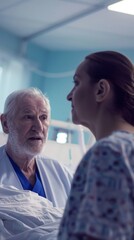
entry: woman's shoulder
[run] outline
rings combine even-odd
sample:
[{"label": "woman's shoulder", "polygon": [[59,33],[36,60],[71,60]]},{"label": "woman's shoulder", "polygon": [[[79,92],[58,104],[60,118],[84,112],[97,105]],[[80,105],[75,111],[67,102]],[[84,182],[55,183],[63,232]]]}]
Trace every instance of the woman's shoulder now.
[{"label": "woman's shoulder", "polygon": [[119,148],[119,146],[126,146],[131,143],[134,144],[134,134],[129,133],[124,131],[116,131],[114,132],[110,135],[104,138],[103,138],[96,142],[97,143],[93,146],[96,147],[110,147]]},{"label": "woman's shoulder", "polygon": [[132,134],[125,132],[121,131],[117,131],[115,132],[114,132],[110,135],[104,138],[97,141],[96,142],[93,146],[93,147],[88,150],[84,158],[84,159],[105,157],[105,155],[108,159],[108,156],[115,156],[124,155],[126,152],[130,154],[133,152],[134,146],[134,134]]}]

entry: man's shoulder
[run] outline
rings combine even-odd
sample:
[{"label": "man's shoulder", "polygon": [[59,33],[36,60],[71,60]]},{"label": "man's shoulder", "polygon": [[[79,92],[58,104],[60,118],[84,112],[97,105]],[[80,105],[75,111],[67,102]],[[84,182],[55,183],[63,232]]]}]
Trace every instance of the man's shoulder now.
[{"label": "man's shoulder", "polygon": [[66,166],[58,161],[58,160],[50,158],[51,157],[45,156],[37,156],[37,160],[39,164],[40,163],[44,165],[45,165],[45,167],[51,168],[52,170],[52,168],[57,170],[59,172],[70,173],[68,174],[73,175],[72,170],[70,169]]},{"label": "man's shoulder", "polygon": [[48,163],[50,166],[52,164],[57,165],[61,165],[60,161],[59,163],[58,160],[48,157],[49,156],[38,155],[37,158],[37,160],[43,162],[44,163]]}]

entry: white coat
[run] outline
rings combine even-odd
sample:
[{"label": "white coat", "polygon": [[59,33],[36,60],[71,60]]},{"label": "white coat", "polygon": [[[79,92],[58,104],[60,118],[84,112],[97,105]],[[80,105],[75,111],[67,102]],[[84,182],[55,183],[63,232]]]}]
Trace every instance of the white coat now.
[{"label": "white coat", "polygon": [[[61,165],[58,161],[51,159],[46,158],[39,156],[36,157],[36,162],[44,189],[45,190],[46,198],[53,203],[53,206],[58,207],[64,207],[70,191],[71,183],[72,179],[72,175],[66,167],[61,166]],[[5,144],[4,146],[0,147],[0,184],[6,185],[9,186],[13,186],[19,189],[23,189],[18,177],[6,153],[5,148]]]}]

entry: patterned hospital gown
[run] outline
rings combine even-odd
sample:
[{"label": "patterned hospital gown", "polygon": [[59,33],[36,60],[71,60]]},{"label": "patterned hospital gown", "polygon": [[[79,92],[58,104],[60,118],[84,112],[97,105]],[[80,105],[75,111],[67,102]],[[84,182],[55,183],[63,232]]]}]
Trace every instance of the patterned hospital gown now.
[{"label": "patterned hospital gown", "polygon": [[73,180],[71,192],[66,207],[59,231],[58,240],[87,240],[89,236],[99,239],[106,240],[134,240],[134,135],[123,131],[113,133],[112,135],[97,142],[95,144],[86,154],[78,167]]}]

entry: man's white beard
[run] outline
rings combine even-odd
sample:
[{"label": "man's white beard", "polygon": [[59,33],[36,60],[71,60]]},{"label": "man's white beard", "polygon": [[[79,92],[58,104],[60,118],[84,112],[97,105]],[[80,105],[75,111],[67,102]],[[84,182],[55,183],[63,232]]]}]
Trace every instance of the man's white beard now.
[{"label": "man's white beard", "polygon": [[10,144],[10,148],[14,154],[18,156],[18,157],[21,156],[19,157],[26,156],[33,157],[39,154],[42,150],[41,148],[38,152],[37,150],[35,151],[34,152],[34,148],[33,148],[29,145],[22,145],[22,143],[20,142],[18,134],[16,130],[11,126],[10,127],[10,133],[8,137],[8,141]]}]

